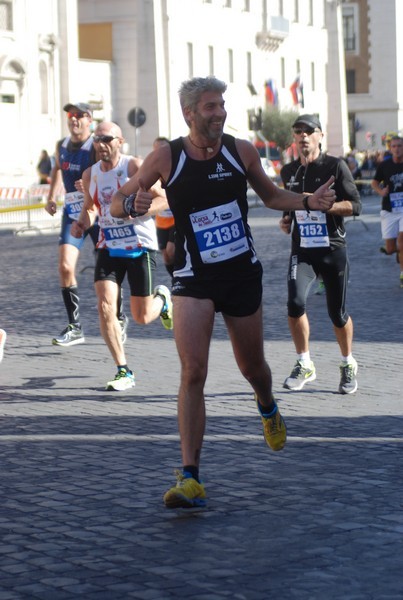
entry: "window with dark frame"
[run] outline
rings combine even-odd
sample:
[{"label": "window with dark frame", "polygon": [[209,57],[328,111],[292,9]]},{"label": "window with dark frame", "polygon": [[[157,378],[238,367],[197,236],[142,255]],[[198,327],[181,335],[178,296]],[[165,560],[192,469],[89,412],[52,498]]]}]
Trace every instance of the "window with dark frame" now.
[{"label": "window with dark frame", "polygon": [[350,94],[356,93],[356,73],[354,69],[347,69],[346,72],[346,85],[347,93]]}]

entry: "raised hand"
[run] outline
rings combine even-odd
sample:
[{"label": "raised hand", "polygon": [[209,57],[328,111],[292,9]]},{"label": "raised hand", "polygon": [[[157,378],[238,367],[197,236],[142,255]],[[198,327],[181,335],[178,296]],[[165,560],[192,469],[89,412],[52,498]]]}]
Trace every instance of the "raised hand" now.
[{"label": "raised hand", "polygon": [[134,207],[136,212],[143,215],[148,211],[152,203],[153,197],[152,193],[148,192],[146,188],[142,179],[140,178],[138,182],[139,184],[139,188],[136,195]]},{"label": "raised hand", "polygon": [[317,189],[313,194],[309,196],[308,204],[310,209],[315,210],[319,210],[325,212],[330,209],[331,209],[336,199],[336,194],[332,186],[333,186],[335,180],[334,176],[331,176],[328,181]]},{"label": "raised hand", "polygon": [[76,238],[80,238],[84,235],[85,231],[85,226],[84,228],[83,224],[78,221],[73,221],[72,225],[71,226],[71,235]]}]

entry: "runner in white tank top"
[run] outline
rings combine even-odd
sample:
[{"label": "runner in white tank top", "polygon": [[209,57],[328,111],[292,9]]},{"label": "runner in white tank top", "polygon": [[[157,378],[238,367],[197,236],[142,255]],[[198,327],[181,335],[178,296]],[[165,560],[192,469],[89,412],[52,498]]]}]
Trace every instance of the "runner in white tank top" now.
[{"label": "runner in white tank top", "polygon": [[101,332],[117,367],[117,373],[114,379],[107,382],[106,389],[113,391],[123,391],[135,386],[135,376],[127,364],[119,323],[114,309],[120,289],[126,274],[130,288],[130,302],[133,319],[140,324],[149,324],[160,316],[165,329],[172,329],[172,305],[168,288],[159,285],[153,290],[153,275],[156,265],[156,256],[158,248],[155,225],[153,217],[157,211],[167,207],[166,196],[160,186],[153,186],[147,193],[152,203],[147,213],[141,216],[122,218],[115,218],[110,215],[110,207],[113,194],[122,187],[127,180],[136,174],[141,163],[140,159],[119,153],[124,140],[120,128],[114,123],[103,122],[99,124],[95,132],[94,141],[100,160],[83,173],[84,203],[80,216],[72,228],[72,234],[79,236],[99,217],[100,230],[94,279],[97,297]]}]

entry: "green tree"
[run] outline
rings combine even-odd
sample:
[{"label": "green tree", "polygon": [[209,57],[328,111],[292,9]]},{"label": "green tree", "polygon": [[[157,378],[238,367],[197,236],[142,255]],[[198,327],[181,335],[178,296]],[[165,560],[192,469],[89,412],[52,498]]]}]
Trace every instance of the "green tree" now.
[{"label": "green tree", "polygon": [[270,107],[262,112],[262,133],[267,140],[274,142],[283,150],[290,146],[293,140],[292,131],[292,125],[298,115],[297,111],[291,110],[285,110],[281,111],[276,107]]}]

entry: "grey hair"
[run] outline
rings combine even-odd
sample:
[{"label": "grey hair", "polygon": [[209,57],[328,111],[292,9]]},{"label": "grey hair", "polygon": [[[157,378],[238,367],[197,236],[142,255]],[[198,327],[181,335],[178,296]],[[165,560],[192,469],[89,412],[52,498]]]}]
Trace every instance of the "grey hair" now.
[{"label": "grey hair", "polygon": [[206,92],[214,92],[222,94],[226,91],[227,87],[226,83],[214,77],[208,77],[204,78],[200,77],[195,77],[182,83],[178,91],[179,93],[179,97],[182,110],[185,109],[195,110],[202,94]]}]

